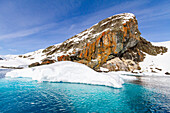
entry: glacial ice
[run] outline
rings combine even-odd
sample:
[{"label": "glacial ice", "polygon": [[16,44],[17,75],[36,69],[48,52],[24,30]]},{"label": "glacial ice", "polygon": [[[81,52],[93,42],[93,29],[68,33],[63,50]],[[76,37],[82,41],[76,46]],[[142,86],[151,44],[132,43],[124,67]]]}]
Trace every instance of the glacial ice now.
[{"label": "glacial ice", "polygon": [[97,85],[101,85],[113,87],[118,88],[122,87],[123,81],[119,76],[119,75],[108,73],[102,73],[96,72],[85,65],[83,64],[67,61],[60,61],[62,62],[57,62],[53,64],[40,66],[38,67],[21,69],[19,70],[14,70],[6,74],[6,77],[30,77],[34,80],[36,80],[39,82],[45,81],[54,82],[62,82],[77,83],[90,84]]}]

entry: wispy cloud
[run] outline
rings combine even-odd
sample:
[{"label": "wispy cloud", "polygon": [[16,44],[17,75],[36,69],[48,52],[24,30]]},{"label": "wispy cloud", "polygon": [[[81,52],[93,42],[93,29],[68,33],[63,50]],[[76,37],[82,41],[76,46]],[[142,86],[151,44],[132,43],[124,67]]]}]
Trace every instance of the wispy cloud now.
[{"label": "wispy cloud", "polygon": [[[143,2],[133,1],[129,2],[125,2],[118,4],[114,5],[114,6],[103,9],[92,13],[80,16],[72,17],[74,18],[69,18],[69,20],[64,20],[66,21],[61,23],[70,23],[70,20],[73,21],[73,24],[69,24],[61,27],[56,30],[48,31],[51,33],[56,33],[68,35],[67,39],[68,38],[69,38],[74,35],[75,35],[97,23],[102,20],[110,16],[121,13],[130,12],[134,12],[132,11],[139,7],[148,3],[148,1],[147,0],[143,0]],[[133,10],[129,10],[132,6],[133,8]]]},{"label": "wispy cloud", "polygon": [[[141,2],[138,1],[124,2],[118,5],[113,6],[109,8],[104,9],[88,15],[85,15],[77,18],[82,18],[83,22],[78,23],[74,25],[74,28],[84,28],[84,29],[88,28],[92,25],[102,20],[103,19],[113,15],[114,14],[129,12],[134,13],[137,17],[139,25],[139,28],[142,29],[142,34],[147,37],[145,37],[145,38],[152,41],[159,41],[168,40],[169,38],[169,37],[166,33],[170,27],[167,25],[163,25],[168,21],[163,21],[170,19],[170,10],[169,8],[170,2],[166,2],[162,1],[161,3],[154,5],[153,4],[151,1],[144,0]],[[160,37],[164,37],[164,39],[160,39]],[[73,31],[74,31],[74,29],[70,30]],[[76,30],[79,31],[79,30],[80,29]],[[146,34],[150,34],[150,35],[148,35]],[[151,34],[155,34],[153,35],[151,35]],[[148,6],[150,7],[145,7]],[[165,30],[162,30],[163,29]]]},{"label": "wispy cloud", "polygon": [[[137,1],[125,2],[118,5],[113,6],[99,11],[90,14],[82,15],[84,16],[79,16],[72,18],[71,17],[68,21],[67,19],[57,24],[61,27],[52,31],[52,32],[65,33],[66,35],[69,34],[68,36],[75,35],[77,33],[81,32],[81,31],[86,29],[96,23],[102,20],[103,19],[113,15],[114,14],[118,13],[122,13],[126,11],[131,7],[136,8],[144,4],[148,3],[148,2],[144,0],[144,1],[140,3],[140,2]],[[19,31],[3,35],[0,35],[0,40],[5,39],[19,38],[24,37],[38,33],[44,30],[50,29],[51,28],[58,25],[55,23],[50,23],[52,24],[48,24],[41,26],[40,26],[33,28]],[[75,23],[71,25],[62,26],[63,23],[69,23],[70,19],[73,21],[79,20],[79,22]],[[84,21],[81,21],[79,19],[80,18]],[[119,9],[120,10],[115,10],[115,9]],[[65,32],[66,31],[68,32]]]},{"label": "wispy cloud", "polygon": [[96,12],[89,15],[83,16],[86,18],[88,18],[81,24],[83,25],[87,25],[96,23],[110,16],[121,13],[130,13],[128,12],[132,13],[139,7],[148,3],[148,1],[147,0],[143,0],[143,2],[136,1],[124,2],[113,6],[102,10]]},{"label": "wispy cloud", "polygon": [[170,11],[169,6],[170,4],[160,4],[159,6],[155,6],[151,7],[141,10],[136,10],[135,13],[137,13],[138,17],[138,19],[142,22],[147,22],[156,20],[165,19],[170,19]]},{"label": "wispy cloud", "polygon": [[16,52],[18,50],[14,49],[8,49],[9,51]]},{"label": "wispy cloud", "polygon": [[17,38],[23,37],[35,34],[40,32],[41,31],[46,30],[53,27],[57,25],[56,23],[51,23],[53,24],[48,24],[41,26],[29,29],[25,30],[19,31],[12,33],[4,35],[2,35],[0,36],[0,40],[4,39],[8,39]]}]

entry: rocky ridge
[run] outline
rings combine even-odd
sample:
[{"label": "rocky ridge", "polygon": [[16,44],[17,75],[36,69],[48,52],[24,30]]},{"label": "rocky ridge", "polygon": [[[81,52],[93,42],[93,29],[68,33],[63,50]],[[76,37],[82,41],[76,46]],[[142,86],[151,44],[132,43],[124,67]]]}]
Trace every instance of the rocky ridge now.
[{"label": "rocky ridge", "polygon": [[[167,48],[154,46],[139,35],[142,35],[138,29],[138,23],[136,18],[134,14],[128,13],[122,13],[124,14],[120,14],[112,16],[103,20],[82,32],[59,44],[51,46],[43,50],[41,50],[41,54],[42,58],[46,58],[39,63],[37,63],[38,65],[49,64],[49,63],[44,63],[44,60],[48,58],[51,62],[52,64],[55,60],[58,61],[70,61],[82,63],[97,71],[101,71],[101,68],[105,68],[109,71],[129,71],[140,70],[139,62],[143,61],[146,53],[152,55],[162,54],[166,52],[167,52]],[[20,57],[32,59],[33,57],[34,59],[33,55],[22,55]],[[31,63],[30,67],[35,66],[37,66],[32,64]]]}]

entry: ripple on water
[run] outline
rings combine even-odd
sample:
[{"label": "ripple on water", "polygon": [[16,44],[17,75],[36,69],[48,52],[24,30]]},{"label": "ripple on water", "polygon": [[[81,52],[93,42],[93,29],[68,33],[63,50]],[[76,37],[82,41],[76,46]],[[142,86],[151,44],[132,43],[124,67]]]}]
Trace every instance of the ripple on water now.
[{"label": "ripple on water", "polygon": [[33,112],[37,113],[42,112],[42,113],[51,112],[78,112],[82,113],[91,112],[145,112],[153,112],[157,111],[164,112],[170,112],[170,104],[169,106],[170,100],[170,95],[166,95],[162,93],[151,90],[140,85],[132,84],[126,84],[120,89],[116,89],[108,87],[79,84],[59,83],[45,83],[37,84],[37,82],[30,79],[22,78],[4,78],[0,80],[0,112]]}]

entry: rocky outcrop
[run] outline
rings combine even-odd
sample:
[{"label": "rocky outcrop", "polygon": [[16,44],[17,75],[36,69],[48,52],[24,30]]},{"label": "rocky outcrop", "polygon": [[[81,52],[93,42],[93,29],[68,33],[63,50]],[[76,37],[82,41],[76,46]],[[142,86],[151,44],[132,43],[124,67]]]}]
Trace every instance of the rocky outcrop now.
[{"label": "rocky outcrop", "polygon": [[[85,64],[92,68],[96,70],[97,69],[109,60],[115,58],[115,57],[119,57],[126,51],[130,48],[134,47],[140,40],[140,34],[141,34],[138,29],[138,26],[137,21],[134,15],[132,14],[121,14],[119,15],[113,16],[106,19],[93,26],[92,27],[64,42],[60,47],[61,48],[54,49],[51,53],[51,50],[48,54],[48,55],[56,52],[59,50],[63,50],[67,52],[71,49],[73,49],[73,52],[69,54],[58,56],[58,61],[62,61],[69,60]],[[129,18],[128,21],[124,19]],[[74,41],[78,40],[77,43]],[[78,49],[77,51],[75,50]]]},{"label": "rocky outcrop", "polygon": [[[162,54],[166,52],[168,48],[162,47],[158,47],[154,46],[149,42],[140,36],[141,34],[138,29],[138,23],[135,16],[133,14],[129,13],[122,13],[124,14],[115,15],[101,21],[90,28],[74,36],[60,44],[55,45],[47,48],[42,51],[42,53],[48,57],[55,59],[58,61],[72,61],[82,63],[86,65],[95,70],[100,71],[100,67],[106,68],[110,70],[111,71],[132,71],[138,69],[139,71],[140,67],[138,64],[139,62],[143,61],[145,57],[145,53],[152,55]],[[50,59],[46,60],[48,61],[41,61],[43,62],[36,65],[38,65],[47,64],[55,62],[54,60],[50,61],[49,62]],[[34,63],[33,66],[35,65]]]},{"label": "rocky outcrop", "polygon": [[126,60],[122,58],[122,59],[118,57],[115,58],[108,61],[104,64],[103,63],[102,67],[105,68],[109,69],[109,71],[129,71],[133,72],[135,70],[140,70],[140,68],[139,64],[133,61],[128,59],[129,60]]},{"label": "rocky outcrop", "polygon": [[140,37],[140,41],[137,45],[137,48],[143,52],[147,53],[147,54],[156,56],[158,54],[162,54],[167,52],[167,48],[160,46],[162,47],[154,46],[150,43],[150,42],[145,40],[144,38]]},{"label": "rocky outcrop", "polygon": [[170,73],[168,72],[164,73],[167,75],[170,75]]},{"label": "rocky outcrop", "polygon": [[33,67],[42,65],[38,62],[36,62],[31,64],[27,67]]},{"label": "rocky outcrop", "polygon": [[[119,56],[119,58],[115,57],[117,58],[110,60],[115,62],[110,63],[110,61],[108,61],[104,64],[103,65],[102,67],[104,67],[110,70],[111,71],[129,71],[133,72],[135,70],[139,70],[141,69],[138,63],[143,61],[146,55],[147,54],[156,56],[158,54],[162,54],[167,52],[167,48],[163,47],[154,46],[149,42],[144,39],[145,38],[140,37],[140,39],[138,43],[133,47],[127,49],[124,53]],[[160,70],[159,68],[158,70]],[[152,72],[154,72],[153,70]]]},{"label": "rocky outcrop", "polygon": [[0,60],[3,60],[1,57]]},{"label": "rocky outcrop", "polygon": [[42,60],[41,63],[37,62],[31,64],[27,67],[33,67],[43,65],[54,63],[56,62],[56,60],[52,60],[48,58],[46,58]]},{"label": "rocky outcrop", "polygon": [[6,66],[0,66],[0,68],[9,69],[23,69],[25,67],[18,67]]},{"label": "rocky outcrop", "polygon": [[44,60],[43,58],[41,65],[48,64],[50,64],[56,62],[55,60],[50,60],[52,59],[45,58]]},{"label": "rocky outcrop", "polygon": [[144,60],[146,54],[152,55],[156,56],[158,54],[162,54],[167,52],[167,48],[160,46],[162,47],[154,46],[150,43],[151,42],[145,40],[144,38],[140,37],[140,40],[137,44],[137,45],[131,48],[129,48],[124,54],[123,53],[121,57],[125,58],[126,59],[130,59],[136,62],[140,62]]}]

